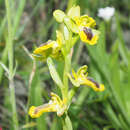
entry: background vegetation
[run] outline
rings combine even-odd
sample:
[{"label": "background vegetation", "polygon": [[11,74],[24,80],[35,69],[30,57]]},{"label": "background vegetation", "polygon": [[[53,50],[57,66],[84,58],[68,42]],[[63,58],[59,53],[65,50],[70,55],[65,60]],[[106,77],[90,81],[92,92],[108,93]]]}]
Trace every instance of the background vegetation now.
[{"label": "background vegetation", "polygon": [[[73,102],[69,110],[69,115],[73,123],[74,130],[109,130],[116,129],[129,130],[130,126],[130,49],[129,51],[130,43],[130,0],[73,0],[65,1],[67,0],[8,0],[0,0],[0,74],[0,126],[5,130],[23,129],[34,130],[62,130],[61,119],[57,117],[55,113],[48,113],[43,115],[38,119],[32,119],[27,115],[29,105],[40,105],[49,100],[49,94],[52,90],[55,92],[60,94],[60,92],[55,85],[50,76],[46,63],[35,63],[32,59],[31,54],[35,46],[37,46],[45,42],[49,39],[55,39],[56,34],[55,31],[59,26],[54,19],[52,15],[55,9],[60,9],[67,11],[74,4],[80,5],[81,9],[81,13],[85,13],[94,18],[97,22],[97,27],[101,32],[100,38],[97,45],[93,46],[77,43],[74,52],[72,65],[75,69],[82,65],[88,64],[89,70],[89,74],[94,77],[97,81],[105,84],[106,90],[101,93],[97,93],[85,87],[81,87],[73,100]],[[108,22],[106,22],[97,16],[98,9],[107,6],[115,7],[116,12],[112,19]],[[59,62],[60,68],[58,68],[59,73],[62,73],[63,63]],[[14,106],[12,110],[12,105],[16,100],[16,111]],[[15,97],[13,97],[14,89],[15,85]],[[8,20],[9,26],[6,25]],[[8,29],[10,30],[8,34]]]}]

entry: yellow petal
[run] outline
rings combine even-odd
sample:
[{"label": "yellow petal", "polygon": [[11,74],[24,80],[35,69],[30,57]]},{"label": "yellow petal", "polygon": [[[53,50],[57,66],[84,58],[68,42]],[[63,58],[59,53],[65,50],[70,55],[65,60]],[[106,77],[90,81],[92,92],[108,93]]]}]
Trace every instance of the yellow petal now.
[{"label": "yellow petal", "polygon": [[86,15],[79,17],[75,17],[74,19],[75,23],[79,26],[88,27],[92,27],[93,28],[96,24],[95,20],[87,15]]},{"label": "yellow petal", "polygon": [[43,113],[48,112],[55,112],[56,111],[51,103],[50,102],[48,103],[37,107],[33,106],[29,109],[29,114],[32,118],[36,118],[40,117]]},{"label": "yellow petal", "polygon": [[42,111],[38,112],[40,111],[37,112],[38,109],[34,106],[32,106],[29,110],[29,114],[32,118],[36,118],[40,117],[42,113],[40,112]]},{"label": "yellow petal", "polygon": [[62,101],[59,96],[52,92],[51,93],[51,99],[52,101],[57,103],[58,104],[62,104]]},{"label": "yellow petal", "polygon": [[78,77],[73,68],[72,70],[72,74],[75,79],[79,78]]},{"label": "yellow petal", "polygon": [[71,82],[75,87],[79,87],[80,86],[80,82],[78,82],[78,77],[77,76],[73,79],[71,75],[68,73],[67,75],[69,78]]},{"label": "yellow petal", "polygon": [[61,100],[59,96],[53,93],[51,93],[51,100],[49,101],[50,102],[43,105],[37,107],[33,106],[29,109],[29,113],[28,111],[29,115],[33,118],[37,118],[40,117],[43,113],[48,112],[57,112],[58,117],[59,116],[63,115],[63,114],[65,111],[67,107],[66,105],[67,99],[66,98],[63,100]]},{"label": "yellow petal", "polygon": [[89,66],[85,65],[81,67],[80,67],[77,72],[78,77],[80,75],[84,75],[86,77],[88,73],[87,72],[88,67]]}]

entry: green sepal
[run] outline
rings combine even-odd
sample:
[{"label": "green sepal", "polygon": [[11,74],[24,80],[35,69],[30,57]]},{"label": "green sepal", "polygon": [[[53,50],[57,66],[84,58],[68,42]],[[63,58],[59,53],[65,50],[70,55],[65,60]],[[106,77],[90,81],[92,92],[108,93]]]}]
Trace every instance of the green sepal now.
[{"label": "green sepal", "polygon": [[67,75],[69,78],[71,82],[75,87],[79,87],[80,85],[81,84],[74,79],[72,77],[68,72]]},{"label": "green sepal", "polygon": [[72,20],[68,17],[64,17],[64,22],[67,27],[68,28],[74,33],[78,33],[79,31],[78,26],[75,24],[73,20]]},{"label": "green sepal", "polygon": [[80,17],[80,7],[78,6],[74,6],[68,11],[67,15],[71,18],[74,19],[76,17]]},{"label": "green sepal", "polygon": [[91,28],[93,34],[96,35],[100,35],[100,31],[99,31],[95,29],[93,29]]},{"label": "green sepal", "polygon": [[65,16],[66,16],[64,12],[60,10],[55,10],[53,13],[53,15],[57,22],[62,23]]}]

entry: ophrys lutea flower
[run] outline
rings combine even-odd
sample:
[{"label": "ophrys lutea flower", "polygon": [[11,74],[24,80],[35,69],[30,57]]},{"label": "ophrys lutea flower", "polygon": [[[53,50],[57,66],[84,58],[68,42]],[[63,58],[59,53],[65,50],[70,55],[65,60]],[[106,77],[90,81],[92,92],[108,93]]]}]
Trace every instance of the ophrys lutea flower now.
[{"label": "ophrys lutea flower", "polygon": [[57,37],[56,41],[52,40],[48,40],[47,42],[42,44],[37,48],[33,51],[33,57],[38,60],[43,61],[44,61],[49,57],[51,57],[55,59],[61,59],[63,58],[62,51],[61,52],[63,42],[64,42],[62,33],[60,31],[56,31]]},{"label": "ophrys lutea flower", "polygon": [[51,93],[51,100],[47,103],[40,106],[34,107],[36,106],[32,106],[29,110],[29,114],[32,118],[36,118],[40,117],[43,113],[48,112],[56,112],[58,116],[59,116],[63,115],[67,107],[66,104],[67,99],[66,101],[66,99],[62,100],[61,100],[59,96],[53,93]]},{"label": "ophrys lutea flower", "polygon": [[92,45],[96,44],[99,37],[99,31],[95,30],[94,28],[96,24],[95,20],[91,17],[90,17],[87,15],[80,16],[80,7],[78,6],[73,6],[68,12],[66,15],[63,11],[59,10],[54,11],[54,13],[53,14],[57,21],[61,23],[64,22],[67,27],[70,28],[71,31],[76,34],[79,34],[80,38],[82,41],[91,45]]},{"label": "ophrys lutea flower", "polygon": [[74,86],[79,87],[81,85],[85,85],[92,88],[93,90],[98,91],[104,91],[104,89],[105,89],[103,84],[99,84],[94,80],[92,78],[88,77],[87,66],[86,65],[82,66],[82,67],[78,69],[77,74],[73,69],[72,72],[72,77],[69,73],[68,76],[70,80]]},{"label": "ophrys lutea flower", "polygon": [[80,38],[82,41],[91,45],[92,45],[96,44],[99,37],[99,31],[98,31],[94,29],[92,28],[94,28],[96,24],[95,20],[91,17],[90,17],[87,15],[80,16],[80,9],[78,5],[77,7],[76,6],[75,9],[77,8],[79,11],[79,15],[72,16],[73,11],[72,12],[71,9],[72,11],[74,8],[74,6],[72,9],[71,8],[69,14],[68,12],[69,15],[76,24],[78,27],[78,31]]}]

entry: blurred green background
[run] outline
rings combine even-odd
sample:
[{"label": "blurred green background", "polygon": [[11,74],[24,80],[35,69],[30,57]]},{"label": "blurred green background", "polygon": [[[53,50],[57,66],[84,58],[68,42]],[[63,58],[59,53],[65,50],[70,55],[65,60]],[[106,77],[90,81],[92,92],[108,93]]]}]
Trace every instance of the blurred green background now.
[{"label": "blurred green background", "polygon": [[[97,28],[101,31],[100,38],[97,45],[91,46],[77,42],[73,52],[72,65],[75,69],[82,65],[88,65],[89,75],[93,77],[97,81],[104,84],[106,88],[105,92],[99,93],[93,92],[92,90],[85,87],[81,87],[75,97],[74,97],[68,113],[72,121],[74,130],[130,130],[130,48],[130,0],[72,0],[11,0],[9,2],[11,9],[11,13],[13,42],[14,64],[16,68],[14,79],[16,97],[15,97],[17,109],[19,125],[19,129],[32,130],[62,130],[61,119],[54,113],[47,113],[36,119],[31,119],[28,115],[27,110],[30,105],[41,105],[49,100],[49,95],[51,91],[58,93],[61,91],[56,86],[50,76],[46,63],[36,63],[32,60],[30,55],[35,47],[45,42],[49,39],[56,39],[56,35],[55,31],[60,27],[53,17],[53,11],[56,9],[60,9],[66,11],[74,4],[81,6],[81,14],[87,14],[95,19],[97,23]],[[13,130],[13,127],[11,111],[11,105],[9,87],[9,83],[7,75],[3,68],[9,64],[8,59],[8,31],[5,4],[5,0],[0,0],[0,72],[0,126],[5,130]],[[109,22],[105,21],[97,16],[99,8],[103,8],[109,6],[115,8],[115,13]],[[63,63],[58,62],[61,67],[57,68],[59,72],[62,72]]]}]

